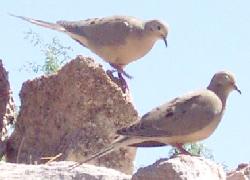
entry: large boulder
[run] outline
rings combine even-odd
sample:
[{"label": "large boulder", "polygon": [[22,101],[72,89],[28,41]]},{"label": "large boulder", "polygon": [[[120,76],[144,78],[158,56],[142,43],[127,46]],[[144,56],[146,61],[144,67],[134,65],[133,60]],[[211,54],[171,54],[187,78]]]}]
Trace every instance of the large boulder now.
[{"label": "large boulder", "polygon": [[[21,103],[20,112],[18,116],[15,130],[8,143],[7,162],[30,163],[45,163],[41,158],[45,156],[55,156],[61,153],[63,154],[56,160],[66,160],[81,161],[91,154],[99,151],[111,143],[114,139],[116,130],[132,123],[138,119],[137,112],[133,106],[130,98],[128,94],[124,94],[121,89],[105,72],[100,65],[95,63],[92,59],[79,56],[67,64],[54,75],[40,77],[36,79],[27,81],[23,85],[20,93]],[[122,148],[91,163],[101,165],[119,170],[128,174],[132,173],[135,153],[135,149],[131,148]]]},{"label": "large boulder", "polygon": [[8,129],[14,124],[15,120],[15,106],[11,90],[10,91],[10,86],[8,77],[8,73],[5,69],[2,63],[2,61],[0,58],[0,158],[5,154],[7,141],[8,139]]},{"label": "large boulder", "polygon": [[225,172],[221,166],[210,160],[200,157],[195,157],[187,155],[180,155],[176,157],[171,159],[162,159],[149,166],[141,168],[133,175],[132,180],[225,180],[226,178]]}]

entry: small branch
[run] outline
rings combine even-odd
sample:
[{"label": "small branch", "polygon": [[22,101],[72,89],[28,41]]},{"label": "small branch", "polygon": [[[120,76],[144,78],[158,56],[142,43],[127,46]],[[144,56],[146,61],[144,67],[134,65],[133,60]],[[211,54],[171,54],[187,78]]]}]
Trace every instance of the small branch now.
[{"label": "small branch", "polygon": [[59,154],[53,157],[43,157],[39,159],[44,160],[48,160],[49,158],[49,161],[44,164],[48,164],[52,162],[61,156],[62,156],[62,153],[59,153]]},{"label": "small branch", "polygon": [[23,145],[25,138],[26,137],[22,137],[22,139],[20,145],[18,149],[18,155],[17,153],[16,163],[19,163],[19,159],[20,155]]}]

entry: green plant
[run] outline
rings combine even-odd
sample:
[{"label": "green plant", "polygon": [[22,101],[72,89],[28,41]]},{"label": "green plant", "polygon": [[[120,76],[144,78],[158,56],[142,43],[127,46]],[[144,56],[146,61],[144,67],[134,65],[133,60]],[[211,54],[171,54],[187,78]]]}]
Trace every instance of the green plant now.
[{"label": "green plant", "polygon": [[45,43],[39,35],[31,30],[27,32],[25,32],[25,36],[24,38],[30,41],[34,46],[39,48],[44,56],[45,57],[44,62],[43,64],[38,64],[35,62],[28,62],[24,65],[22,69],[25,69],[26,71],[30,71],[30,70],[35,73],[41,72],[47,75],[52,74],[58,71],[62,65],[64,65],[71,57],[69,56],[69,52],[72,51],[72,48],[68,46],[63,46],[59,40],[55,37],[54,37],[50,43]]},{"label": "green plant", "polygon": [[[192,143],[190,144],[186,144],[183,146],[185,150],[186,150],[192,154],[193,155],[198,156],[202,156],[209,159],[214,160],[214,157],[211,150],[209,149],[201,143]],[[178,149],[174,148],[171,148],[169,152],[169,156],[171,156],[179,154],[179,153]]]}]

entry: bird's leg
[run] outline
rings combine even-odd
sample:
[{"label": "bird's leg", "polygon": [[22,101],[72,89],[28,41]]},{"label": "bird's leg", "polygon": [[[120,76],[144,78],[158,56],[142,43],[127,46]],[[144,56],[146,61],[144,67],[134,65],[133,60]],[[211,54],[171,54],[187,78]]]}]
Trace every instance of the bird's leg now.
[{"label": "bird's leg", "polygon": [[129,92],[129,90],[126,80],[125,80],[120,72],[118,72],[118,77],[121,83],[121,87],[123,92],[124,92],[125,94],[127,89]]},{"label": "bird's leg", "polygon": [[169,157],[171,159],[177,157],[179,154],[190,155],[192,156],[190,152],[189,152],[183,148],[183,144],[181,143],[178,143],[174,144],[170,144],[177,149],[180,153],[179,153],[175,151],[175,153]]},{"label": "bird's leg", "polygon": [[117,72],[117,70],[113,70],[115,69],[111,70],[107,70],[106,72],[111,73],[109,74],[114,74],[112,73]]},{"label": "bird's leg", "polygon": [[124,71],[122,67],[116,64],[110,63],[110,64],[113,68],[117,70],[117,72],[122,74],[128,78],[128,79],[132,79],[133,77]]},{"label": "bird's leg", "polygon": [[128,85],[127,84],[124,78],[123,78],[121,73],[118,73],[118,77],[114,77],[113,73],[117,71],[115,70],[107,70],[106,72],[109,77],[110,77],[113,82],[114,82],[122,89],[123,93],[126,93],[127,89],[129,91]]},{"label": "bird's leg", "polygon": [[[131,76],[124,71],[121,66],[114,64],[110,63],[111,66],[117,71],[119,80],[121,84],[121,86],[122,90],[125,94],[127,89],[129,92],[129,89],[126,81],[123,77],[122,75],[124,75],[130,79],[133,77]],[[108,72],[112,73],[115,71],[110,71]]]},{"label": "bird's leg", "polygon": [[183,148],[183,144],[182,143],[179,143],[172,145],[177,148],[180,152],[180,154],[189,155],[191,155],[192,156],[190,152],[189,152]]},{"label": "bird's leg", "polygon": [[113,81],[117,84],[118,84],[118,86],[122,89],[123,93],[126,93],[126,90],[130,91],[129,90],[129,89],[126,81],[123,77],[121,73],[118,72],[118,77],[114,77],[113,74],[116,70],[107,70],[106,72],[107,74],[111,79]]}]

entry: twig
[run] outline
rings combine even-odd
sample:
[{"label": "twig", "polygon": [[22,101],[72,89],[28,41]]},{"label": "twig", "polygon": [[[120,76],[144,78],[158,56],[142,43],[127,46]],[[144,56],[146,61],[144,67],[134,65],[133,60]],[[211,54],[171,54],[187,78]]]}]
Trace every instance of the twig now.
[{"label": "twig", "polygon": [[26,137],[22,137],[22,139],[19,147],[18,150],[16,161],[18,163],[19,163],[19,159],[20,155],[23,145],[25,138]]},{"label": "twig", "polygon": [[53,157],[41,157],[40,159],[44,160],[48,160],[49,158],[49,161],[44,164],[50,164],[48,163],[52,162],[61,156],[62,156],[62,153],[59,153],[59,154]]}]

